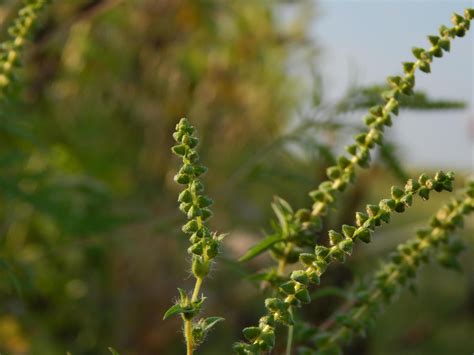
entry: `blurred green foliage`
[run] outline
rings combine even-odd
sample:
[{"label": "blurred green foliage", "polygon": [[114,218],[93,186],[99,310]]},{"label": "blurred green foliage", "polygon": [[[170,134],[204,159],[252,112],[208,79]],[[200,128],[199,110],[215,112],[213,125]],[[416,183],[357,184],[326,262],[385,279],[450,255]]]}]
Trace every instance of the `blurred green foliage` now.
[{"label": "blurred green foliage", "polygon": [[[318,184],[345,136],[359,129],[345,123],[344,114],[358,107],[347,105],[324,106],[323,89],[316,74],[311,93],[306,93],[303,79],[289,73],[288,66],[295,53],[303,50],[312,61],[317,46],[308,39],[308,21],[316,12],[311,3],[286,1],[154,0],[81,0],[54,2],[45,15],[27,51],[10,100],[1,102],[0,128],[0,352],[10,354],[105,354],[110,344],[122,354],[176,354],[182,350],[179,322],[161,322],[163,311],[168,308],[180,280],[191,284],[185,261],[186,240],[178,231],[183,218],[176,209],[177,188],[172,179],[176,169],[171,152],[173,127],[182,115],[189,117],[203,138],[199,151],[210,172],[204,179],[208,193],[215,201],[215,218],[210,222],[216,230],[232,231],[206,289],[207,309],[227,319],[211,336],[216,341],[203,344],[202,354],[226,354],[244,326],[257,319],[263,296],[248,276],[268,261],[262,257],[246,268],[233,261],[257,240],[271,213],[270,202],[275,192],[297,206],[309,203],[305,192]],[[336,214],[327,220],[327,228],[351,221],[354,210],[383,188],[372,184],[374,178],[385,186],[389,175],[376,160],[374,168],[364,173],[347,193]],[[18,1],[8,0],[0,3],[1,34],[18,8]],[[397,162],[393,148],[380,155],[399,179],[406,174]],[[337,287],[351,279],[347,266],[340,266],[327,282]],[[332,308],[322,309],[308,308],[307,314],[320,321]],[[295,14],[293,22],[280,21],[282,12]],[[312,107],[302,110],[308,100]],[[353,96],[350,91],[342,104]],[[392,334],[389,325],[384,334]]]}]

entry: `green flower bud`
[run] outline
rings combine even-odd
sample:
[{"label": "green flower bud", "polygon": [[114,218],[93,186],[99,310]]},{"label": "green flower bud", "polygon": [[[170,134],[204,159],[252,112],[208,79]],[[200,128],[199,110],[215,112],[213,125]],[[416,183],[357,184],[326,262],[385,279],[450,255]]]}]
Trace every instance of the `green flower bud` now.
[{"label": "green flower bud", "polygon": [[195,232],[199,229],[199,225],[195,219],[189,221],[182,227],[182,231],[187,234],[191,234]]},{"label": "green flower bud", "polygon": [[389,112],[393,112],[396,115],[400,114],[399,113],[399,103],[396,99],[392,98],[387,102],[386,106],[386,110]]},{"label": "green flower bud", "polygon": [[198,165],[194,167],[194,171],[193,172],[196,177],[197,177],[207,172],[207,167],[200,165]]},{"label": "green flower bud", "polygon": [[296,290],[295,289],[295,282],[293,281],[289,281],[280,285],[279,287],[282,292],[288,295],[292,295],[295,294]]},{"label": "green flower bud", "polygon": [[392,199],[384,199],[380,201],[379,206],[382,210],[387,211],[389,212],[394,210],[396,206],[396,202]]},{"label": "green flower bud", "polygon": [[409,84],[405,83],[403,83],[401,89],[402,93],[405,95],[409,96],[413,95],[414,91],[413,90],[413,86]]},{"label": "green flower bud", "polygon": [[197,255],[202,256],[203,254],[203,247],[202,242],[199,242],[192,245],[188,248],[188,253]]},{"label": "green flower bud", "polygon": [[351,146],[346,146],[346,148],[345,148],[347,152],[351,155],[353,155],[353,156],[357,154],[357,145],[349,145]]},{"label": "green flower bud", "polygon": [[191,184],[189,188],[192,193],[196,195],[201,193],[204,191],[204,187],[202,183],[198,180],[194,180]]},{"label": "green flower bud", "polygon": [[426,51],[422,48],[417,47],[413,47],[412,50],[413,55],[418,59],[421,59],[422,58],[422,54]]},{"label": "green flower bud", "polygon": [[370,109],[369,107],[369,112],[373,115],[377,117],[382,117],[384,113],[383,108],[382,106],[378,105],[374,106],[373,105]]},{"label": "green flower bud", "polygon": [[173,153],[179,156],[183,156],[185,155],[187,151],[187,147],[185,145],[181,144],[180,145],[176,145],[171,148]]},{"label": "green flower bud", "polygon": [[209,238],[211,234],[210,233],[209,229],[206,226],[202,225],[200,229],[197,232],[198,237],[201,238]]},{"label": "green flower bud", "polygon": [[374,116],[369,114],[364,117],[364,121],[367,126],[369,126],[376,122],[377,118]]},{"label": "green flower bud", "polygon": [[370,204],[371,205],[367,205],[366,208],[367,213],[370,217],[374,217],[375,216],[379,213],[380,210],[379,206]]},{"label": "green flower bud", "polygon": [[309,193],[310,196],[314,201],[323,202],[325,201],[325,196],[324,192],[318,190],[314,190]]},{"label": "green flower bud", "polygon": [[316,256],[314,254],[306,253],[301,253],[299,257],[300,261],[306,266],[308,266],[312,265],[315,260],[316,260]]},{"label": "green flower bud", "polygon": [[439,41],[439,46],[444,50],[447,52],[451,51],[450,50],[450,41],[448,39],[444,39],[444,38]]},{"label": "green flower bud", "polygon": [[269,311],[274,312],[279,312],[287,310],[288,306],[288,305],[285,304],[285,302],[277,298],[267,298],[265,301],[265,306]]},{"label": "green flower bud", "polygon": [[464,16],[467,20],[471,20],[474,19],[474,9],[472,8],[468,8],[470,9],[465,9],[464,12]]},{"label": "green flower bud", "polygon": [[315,254],[316,256],[324,258],[325,257],[329,254],[330,250],[329,248],[322,245],[316,245],[315,248]]},{"label": "green flower bud", "polygon": [[369,216],[365,214],[360,212],[356,212],[356,224],[359,228],[360,227],[369,219]]},{"label": "green flower bud", "polygon": [[328,263],[322,256],[318,256],[315,261],[314,264],[316,267],[315,272],[316,270],[319,274],[320,275],[325,272],[326,268],[327,270]]},{"label": "green flower bud", "polygon": [[422,72],[429,73],[431,72],[430,63],[426,61],[421,61],[419,65],[419,68]]},{"label": "green flower bud", "polygon": [[339,247],[342,251],[348,255],[351,255],[352,253],[353,246],[353,242],[351,238],[349,237],[339,243]]},{"label": "green flower bud", "polygon": [[425,185],[428,180],[429,180],[429,176],[423,173],[424,174],[421,174],[418,180],[418,181],[421,185]]},{"label": "green flower bud", "polygon": [[380,216],[379,216],[382,221],[386,223],[389,223],[390,221],[391,216],[390,212],[384,212],[380,213]]},{"label": "green flower bud", "polygon": [[412,205],[413,201],[413,196],[412,194],[408,194],[404,196],[403,196],[400,201],[408,207]]},{"label": "green flower bud", "polygon": [[292,272],[290,277],[291,279],[304,285],[308,285],[309,281],[309,278],[307,274],[302,270],[296,270]]},{"label": "green flower bud", "polygon": [[351,164],[349,159],[348,159],[344,156],[340,156],[338,160],[338,165],[342,168],[340,169],[345,169],[347,167]]},{"label": "green flower bud", "polygon": [[333,230],[328,231],[330,243],[331,245],[335,245],[337,244],[341,241],[343,240],[343,236],[339,233]]},{"label": "green flower bud", "polygon": [[455,25],[459,25],[464,23],[465,19],[460,15],[456,13],[454,13],[451,18],[451,22]]},{"label": "green flower bud", "polygon": [[183,213],[187,213],[191,207],[193,205],[190,203],[184,203],[184,202],[179,205],[180,212],[181,210]]},{"label": "green flower bud", "polygon": [[420,188],[419,192],[419,196],[424,200],[428,200],[429,198],[429,194],[430,190],[428,188],[424,187],[423,187],[421,188]]},{"label": "green flower bud", "polygon": [[399,200],[396,204],[395,208],[395,212],[399,213],[403,213],[404,212],[406,208],[404,203],[400,201]]},{"label": "green flower bud", "polygon": [[179,202],[183,202],[187,203],[192,202],[193,197],[191,193],[188,189],[185,189],[179,194],[178,199]]},{"label": "green flower bud", "polygon": [[248,327],[243,329],[243,334],[245,338],[249,341],[253,342],[256,338],[258,338],[261,333],[261,329],[258,327]]},{"label": "green flower bud", "polygon": [[357,142],[362,145],[364,145],[366,142],[367,135],[366,133],[363,133],[359,134],[354,137],[356,141]]},{"label": "green flower bud", "polygon": [[192,274],[199,278],[203,278],[207,276],[209,272],[210,266],[210,262],[202,259],[200,256],[195,256],[194,258],[193,256],[192,267]]},{"label": "green flower bud", "polygon": [[435,46],[439,43],[440,39],[440,37],[438,36],[434,36],[430,35],[429,37],[428,35],[428,38],[430,42],[433,46]]},{"label": "green flower bud", "polygon": [[321,284],[320,283],[320,277],[316,271],[313,270],[309,272],[308,275],[309,278],[311,283],[317,285]]},{"label": "green flower bud", "polygon": [[174,181],[179,184],[185,185],[189,183],[190,181],[190,177],[188,175],[180,174],[176,174],[174,177]]},{"label": "green flower bud", "polygon": [[442,182],[443,181],[447,178],[446,174],[442,171],[438,171],[435,175],[435,177],[434,177],[436,181]]},{"label": "green flower bud", "polygon": [[343,226],[342,224],[342,231],[345,237],[348,238],[352,238],[354,233],[356,230],[356,228],[352,226],[344,224]]},{"label": "green flower bud", "polygon": [[198,217],[200,217],[202,214],[202,210],[197,207],[198,206],[192,205],[187,214],[188,218],[191,219]]},{"label": "green flower bud", "polygon": [[209,260],[210,260],[216,257],[218,253],[219,247],[219,243],[218,245],[217,241],[213,240],[214,241],[210,241],[209,244],[206,249],[206,255]]},{"label": "green flower bud", "polygon": [[182,139],[184,135],[184,133],[179,131],[175,131],[177,132],[174,132],[172,136],[173,136],[173,137],[177,143],[181,143]]},{"label": "green flower bud", "polygon": [[440,46],[435,46],[431,48],[429,52],[435,57],[440,58],[443,56],[443,52]]},{"label": "green flower bud", "polygon": [[406,184],[405,187],[405,192],[410,192],[412,193],[416,191],[420,188],[420,184],[416,181],[412,179],[409,179]]},{"label": "green flower bud", "polygon": [[386,114],[388,115],[384,116],[383,120],[383,124],[387,126],[387,127],[391,127],[393,123],[390,115]]},{"label": "green flower bud", "polygon": [[266,345],[265,350],[273,348],[275,344],[275,333],[272,331],[268,331],[266,332],[262,332],[262,335],[261,333],[260,338],[265,345]]},{"label": "green flower bud", "polygon": [[414,63],[412,62],[404,62],[402,63],[404,71],[407,74],[411,74],[413,72],[414,68]]},{"label": "green flower bud", "polygon": [[205,208],[201,209],[201,217],[203,221],[207,221],[208,219],[212,217],[213,213],[212,212],[209,208]]},{"label": "green flower bud", "polygon": [[339,167],[329,167],[327,170],[327,175],[331,180],[335,180],[339,178],[340,177],[342,173]]},{"label": "green flower bud", "polygon": [[202,195],[198,197],[197,202],[199,206],[199,207],[203,208],[211,206],[213,204],[213,200],[205,196],[202,196]]},{"label": "green flower bud", "polygon": [[184,135],[182,142],[187,146],[192,149],[196,147],[197,146],[199,141],[198,138],[186,135],[185,137]]},{"label": "green flower bud", "polygon": [[367,228],[362,228],[355,233],[355,237],[359,238],[362,241],[366,243],[369,243],[371,240],[371,233],[369,229]]},{"label": "green flower bud", "polygon": [[387,78],[387,80],[390,86],[394,88],[398,88],[400,85],[402,81],[402,78],[399,76],[391,76]]},{"label": "green flower bud", "polygon": [[304,304],[307,304],[311,302],[311,298],[309,292],[305,287],[304,289],[300,289],[295,295],[298,300]]}]

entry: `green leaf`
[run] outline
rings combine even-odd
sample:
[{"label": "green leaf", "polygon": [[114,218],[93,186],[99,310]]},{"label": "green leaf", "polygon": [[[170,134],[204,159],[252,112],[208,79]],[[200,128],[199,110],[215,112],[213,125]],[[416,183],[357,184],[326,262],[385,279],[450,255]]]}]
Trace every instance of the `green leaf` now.
[{"label": "green leaf", "polygon": [[178,314],[182,313],[185,311],[180,304],[175,304],[167,310],[163,317],[163,320],[167,319],[172,316]]},{"label": "green leaf", "polygon": [[294,213],[290,205],[283,199],[279,197],[275,196],[274,201],[271,205],[272,208],[275,214],[276,215],[284,235],[288,235],[288,216],[290,216]]},{"label": "green leaf", "polygon": [[110,347],[108,347],[108,349],[112,354],[113,355],[120,355],[114,348]]},{"label": "green leaf", "polygon": [[255,257],[271,247],[276,243],[284,240],[284,238],[278,235],[271,235],[262,240],[261,242],[254,246],[250,249],[240,258],[239,259],[240,262],[244,262],[254,258]]},{"label": "green leaf", "polygon": [[206,332],[210,330],[218,323],[225,320],[224,318],[220,317],[208,317],[203,320],[204,326],[204,331]]}]

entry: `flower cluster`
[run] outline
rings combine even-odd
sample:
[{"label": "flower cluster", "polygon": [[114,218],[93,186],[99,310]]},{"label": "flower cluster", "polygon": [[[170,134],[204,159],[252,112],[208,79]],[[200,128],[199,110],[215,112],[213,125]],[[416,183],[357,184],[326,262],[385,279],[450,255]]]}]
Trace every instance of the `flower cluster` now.
[{"label": "flower cluster", "polygon": [[293,325],[291,307],[298,307],[302,304],[311,302],[310,294],[308,288],[310,284],[319,284],[320,278],[330,264],[336,261],[344,262],[347,256],[352,254],[353,244],[358,240],[368,243],[375,228],[390,221],[390,217],[393,212],[403,213],[413,202],[413,197],[418,194],[422,199],[427,200],[431,191],[452,191],[453,173],[438,172],[433,179],[423,173],[417,180],[410,179],[403,188],[393,186],[391,190],[391,198],[381,200],[378,205],[367,205],[366,213],[356,212],[356,226],[343,225],[341,231],[337,232],[333,230],[329,231],[330,246],[317,245],[313,253],[301,253],[300,260],[305,268],[293,271],[290,276],[290,280],[279,285],[279,297],[267,298],[265,304],[268,313],[261,318],[257,327],[248,327],[243,330],[244,336],[250,343],[235,343],[234,350],[240,354],[257,354],[263,351],[268,351],[274,346],[275,330],[276,323],[281,323],[289,326]]},{"label": "flower cluster", "polygon": [[328,332],[320,332],[315,338],[316,350],[309,352],[314,354],[340,353],[339,347],[350,340],[354,335],[362,333],[374,322],[375,318],[380,312],[383,302],[389,303],[394,295],[405,286],[410,284],[423,263],[427,263],[434,252],[441,249],[438,260],[443,266],[454,268],[458,267],[457,255],[463,250],[463,244],[458,240],[450,238],[450,234],[457,229],[462,227],[464,215],[474,212],[474,182],[471,181],[465,194],[442,207],[432,218],[428,228],[422,229],[417,232],[416,237],[398,246],[396,251],[390,255],[390,261],[384,264],[375,274],[371,283],[356,293],[355,304],[349,309],[338,315],[335,329]]},{"label": "flower cluster", "polygon": [[20,53],[27,38],[30,34],[39,14],[50,1],[48,0],[26,0],[23,7],[19,11],[18,15],[11,26],[8,28],[8,32],[10,39],[2,43],[0,49],[0,95],[4,95],[7,88],[12,80],[14,67],[18,65]]},{"label": "flower cluster", "polygon": [[292,223],[293,227],[290,233],[283,235],[280,228],[276,229],[272,238],[267,238],[240,259],[247,260],[266,249],[271,248],[275,257],[283,264],[293,263],[298,260],[299,248],[314,244],[315,234],[321,230],[322,222],[322,217],[326,216],[329,208],[336,200],[338,192],[344,191],[348,185],[354,181],[356,166],[364,168],[369,166],[371,158],[370,152],[377,145],[382,145],[383,141],[384,128],[392,125],[392,115],[399,115],[400,97],[413,95],[415,84],[415,72],[417,68],[426,73],[431,71],[430,65],[435,57],[442,57],[444,51],[449,51],[451,40],[457,36],[462,38],[470,27],[470,21],[474,16],[474,9],[466,9],[463,16],[454,13],[452,19],[453,27],[440,26],[439,35],[427,36],[431,46],[428,50],[415,47],[412,51],[416,61],[403,63],[404,76],[390,76],[387,80],[391,88],[381,94],[385,104],[371,107],[368,114],[364,117],[364,121],[368,128],[366,132],[355,135],[355,143],[346,147],[349,156],[342,155],[338,159],[337,164],[328,168],[327,173],[328,180],[321,183],[318,188],[309,193],[313,203],[311,210],[301,209],[291,216],[285,218]]},{"label": "flower cluster", "polygon": [[173,180],[186,188],[178,196],[179,208],[187,216],[188,221],[182,228],[183,232],[188,235],[191,245],[188,249],[188,253],[192,255],[192,272],[196,281],[194,290],[191,297],[183,290],[179,288],[180,300],[166,312],[164,319],[180,313],[185,323],[185,335],[188,347],[188,354],[193,352],[196,346],[203,340],[206,333],[223,318],[212,317],[193,323],[191,322],[199,312],[205,297],[198,297],[202,281],[209,273],[212,261],[218,253],[220,242],[224,236],[211,233],[205,222],[213,215],[210,209],[213,201],[204,194],[204,187],[199,178],[206,172],[207,168],[199,164],[199,155],[196,150],[199,140],[194,135],[194,128],[186,118],[182,118],[177,125],[173,137],[177,143],[172,149],[173,153],[181,157],[183,164]]}]

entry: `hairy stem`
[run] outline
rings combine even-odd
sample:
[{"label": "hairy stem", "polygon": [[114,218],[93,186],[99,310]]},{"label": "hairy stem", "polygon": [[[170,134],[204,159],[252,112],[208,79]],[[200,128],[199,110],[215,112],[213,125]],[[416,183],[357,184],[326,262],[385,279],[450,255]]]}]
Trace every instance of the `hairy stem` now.
[{"label": "hairy stem", "polygon": [[191,320],[185,320],[184,323],[184,332],[186,343],[187,355],[191,355],[193,354],[194,344],[192,334],[192,324]]}]

